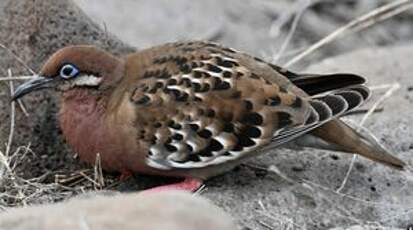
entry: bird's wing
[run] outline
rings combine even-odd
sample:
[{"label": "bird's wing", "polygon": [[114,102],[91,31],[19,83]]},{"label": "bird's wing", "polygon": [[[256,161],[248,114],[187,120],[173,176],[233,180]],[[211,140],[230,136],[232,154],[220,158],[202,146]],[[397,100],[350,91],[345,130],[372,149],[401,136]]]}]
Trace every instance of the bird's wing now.
[{"label": "bird's wing", "polygon": [[[300,96],[290,90],[286,79],[270,67],[263,67],[260,62],[255,66],[245,66],[235,51],[213,45],[207,45],[203,48],[198,47],[194,48],[190,45],[180,45],[176,43],[172,51],[165,49],[158,52],[148,51],[145,61],[151,65],[144,69],[132,89],[130,98],[136,109],[136,123],[139,146],[146,146],[147,152],[146,161],[149,166],[159,169],[180,169],[199,168],[223,163],[241,158],[271,143],[271,147],[280,145],[313,129],[357,106],[365,99],[364,93],[369,91],[363,86],[350,87],[319,96],[309,97]],[[270,74],[271,70],[275,78],[271,81],[261,76]]]}]

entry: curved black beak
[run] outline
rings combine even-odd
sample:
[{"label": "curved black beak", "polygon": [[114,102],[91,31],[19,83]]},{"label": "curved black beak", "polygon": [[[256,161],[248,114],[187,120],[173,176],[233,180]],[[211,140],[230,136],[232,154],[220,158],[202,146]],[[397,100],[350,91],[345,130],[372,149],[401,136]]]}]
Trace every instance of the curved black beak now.
[{"label": "curved black beak", "polygon": [[12,96],[12,101],[16,100],[33,91],[36,91],[41,89],[54,87],[54,79],[52,78],[47,78],[39,76],[37,76],[32,79],[24,83],[17,87],[13,95]]}]

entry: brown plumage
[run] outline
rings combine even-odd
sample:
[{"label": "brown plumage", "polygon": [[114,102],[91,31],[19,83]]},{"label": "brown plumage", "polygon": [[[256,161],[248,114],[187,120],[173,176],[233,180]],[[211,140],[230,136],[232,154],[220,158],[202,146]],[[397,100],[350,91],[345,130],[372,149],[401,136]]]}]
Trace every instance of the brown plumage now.
[{"label": "brown plumage", "polygon": [[337,118],[363,103],[369,97],[369,89],[363,86],[364,78],[350,74],[318,75],[298,75],[249,55],[210,42],[184,42],[166,44],[135,53],[120,59],[93,46],[71,46],[58,51],[47,61],[39,73],[40,77],[19,87],[14,98],[18,98],[35,89],[53,87],[61,92],[60,125],[68,142],[84,161],[94,163],[96,154],[100,153],[104,169],[108,170],[137,172],[162,175],[205,179],[229,170],[247,158],[253,156],[264,148],[278,147],[286,144],[321,148],[358,154],[379,162],[401,169],[405,166],[404,162],[393,156],[370,138],[361,135]]}]

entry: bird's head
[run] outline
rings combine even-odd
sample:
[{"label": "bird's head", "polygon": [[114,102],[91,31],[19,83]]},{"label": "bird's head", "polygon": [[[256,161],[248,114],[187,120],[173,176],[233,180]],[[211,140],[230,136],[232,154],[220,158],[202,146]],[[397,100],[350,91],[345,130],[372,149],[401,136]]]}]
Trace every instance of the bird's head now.
[{"label": "bird's head", "polygon": [[19,86],[12,97],[13,101],[31,92],[42,89],[51,88],[64,92],[80,88],[95,90],[106,88],[119,78],[121,74],[115,71],[122,71],[122,61],[105,51],[93,46],[80,45],[78,46],[71,46],[60,49],[49,58],[43,66],[37,76]]}]

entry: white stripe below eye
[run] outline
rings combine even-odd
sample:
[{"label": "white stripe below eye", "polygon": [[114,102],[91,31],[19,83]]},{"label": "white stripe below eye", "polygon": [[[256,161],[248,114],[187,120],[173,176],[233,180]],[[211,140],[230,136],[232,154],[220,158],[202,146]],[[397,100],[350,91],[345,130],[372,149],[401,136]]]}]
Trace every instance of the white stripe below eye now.
[{"label": "white stripe below eye", "polygon": [[97,77],[93,75],[82,75],[77,77],[76,77],[73,82],[74,85],[79,86],[97,86],[101,83],[103,79],[101,77]]}]

